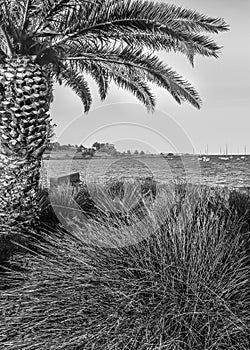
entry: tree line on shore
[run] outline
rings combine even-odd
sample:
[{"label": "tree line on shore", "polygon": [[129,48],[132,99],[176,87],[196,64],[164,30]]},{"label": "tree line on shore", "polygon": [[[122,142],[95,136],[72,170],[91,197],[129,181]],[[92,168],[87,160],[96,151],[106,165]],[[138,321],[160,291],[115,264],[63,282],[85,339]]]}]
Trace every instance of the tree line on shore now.
[{"label": "tree line on shore", "polygon": [[120,155],[143,155],[146,153],[142,150],[134,150],[118,151],[115,146],[115,145],[108,142],[102,143],[95,141],[91,147],[87,147],[81,144],[79,145],[65,144],[61,144],[58,142],[50,142],[47,149],[47,152],[73,151],[77,153],[81,153],[83,155],[90,156],[94,156],[96,152],[102,152],[113,156]]}]

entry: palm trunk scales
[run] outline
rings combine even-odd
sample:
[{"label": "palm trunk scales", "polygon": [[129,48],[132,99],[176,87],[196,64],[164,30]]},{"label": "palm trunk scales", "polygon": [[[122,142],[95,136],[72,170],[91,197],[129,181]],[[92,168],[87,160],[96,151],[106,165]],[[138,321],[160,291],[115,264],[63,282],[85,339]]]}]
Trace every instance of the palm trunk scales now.
[{"label": "palm trunk scales", "polygon": [[39,220],[39,210],[37,200],[37,195],[39,184],[41,162],[41,158],[51,135],[52,128],[49,113],[49,108],[52,98],[52,86],[48,69],[33,62],[31,57],[21,57],[9,58],[2,64],[0,64],[0,225],[1,235],[5,236],[15,232],[22,233],[29,229],[37,227]]}]

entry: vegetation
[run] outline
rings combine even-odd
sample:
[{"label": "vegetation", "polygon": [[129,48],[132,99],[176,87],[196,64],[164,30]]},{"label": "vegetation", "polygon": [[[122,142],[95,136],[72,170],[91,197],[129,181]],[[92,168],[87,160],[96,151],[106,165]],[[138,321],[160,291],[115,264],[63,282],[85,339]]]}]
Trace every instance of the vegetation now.
[{"label": "vegetation", "polygon": [[[92,147],[87,147],[81,144],[81,145],[62,144],[62,145],[58,142],[49,142],[47,149],[46,148],[46,153],[49,153],[53,151],[56,152],[64,151],[80,153],[93,156],[97,150],[99,152],[104,152],[110,155],[114,156],[118,155],[120,156],[124,155],[123,153],[118,151],[113,143],[112,145],[108,142],[103,143],[95,141],[97,142],[93,143]],[[134,154],[135,155],[139,155],[139,151],[135,149]],[[126,154],[131,155],[132,154],[131,150],[128,150]],[[140,155],[144,155],[144,150],[140,151]]]},{"label": "vegetation", "polygon": [[46,149],[46,152],[50,152],[52,151],[56,152],[61,151],[76,151],[78,149],[78,145],[64,144],[61,145],[60,143],[56,141],[57,142],[49,142],[49,143]]},{"label": "vegetation", "polygon": [[[64,232],[44,233],[44,241],[35,243],[37,254],[15,255],[1,276],[0,313],[0,343],[5,350],[65,349],[156,350],[162,349],[195,350],[248,350],[249,298],[249,269],[247,251],[249,247],[249,198],[236,192],[229,194],[225,190],[196,187],[187,184],[167,185],[156,187],[148,182],[145,194],[154,194],[149,201],[144,202],[146,209],[141,216],[130,214],[131,222],[125,222],[119,218],[115,218],[116,225],[102,221],[100,211],[93,217],[89,216],[83,225],[75,219],[78,214],[77,209],[72,216],[67,212],[69,223],[73,229],[71,235]],[[122,181],[101,185],[101,194],[106,188],[106,202],[110,201],[110,194],[117,195],[124,201],[126,186]],[[64,187],[64,191],[50,193],[50,199],[54,204],[60,200],[62,206],[72,205],[73,201],[68,189]],[[83,210],[87,204],[78,195],[78,202]],[[126,196],[133,192],[131,186]]]},{"label": "vegetation", "polygon": [[87,184],[73,197],[71,187],[56,188],[51,191],[39,191],[39,184],[41,160],[53,134],[53,127],[49,112],[54,81],[68,85],[81,98],[86,112],[90,109],[92,98],[85,75],[90,74],[97,83],[101,99],[106,98],[111,82],[131,92],[151,111],[155,109],[155,100],[147,84],[153,83],[166,89],[178,103],[187,102],[200,109],[201,99],[194,88],[153,53],[160,50],[182,52],[192,65],[196,54],[218,58],[219,46],[206,35],[225,31],[229,28],[222,19],[210,18],[196,12],[158,2],[135,0],[58,0],[1,0],[0,5],[0,213],[0,346],[6,350],[59,349],[110,350],[175,350],[248,350],[249,301],[247,251],[249,247],[249,197],[183,184],[158,186],[150,179],[140,183],[112,182],[101,184]]},{"label": "vegetation", "polygon": [[187,56],[192,65],[196,54],[213,57],[218,57],[219,48],[215,42],[206,35],[226,31],[228,27],[223,19],[211,18],[199,13],[163,3],[150,1],[130,0],[115,1],[111,0],[44,0],[1,0],[0,5],[0,139],[1,146],[0,163],[1,172],[0,179],[0,228],[5,236],[11,235],[14,229],[17,236],[28,232],[36,235],[39,225],[38,194],[41,159],[53,133],[53,127],[49,113],[49,108],[53,98],[52,85],[55,81],[69,86],[81,99],[86,112],[91,108],[92,96],[85,77],[88,73],[97,83],[101,99],[105,99],[111,82],[133,93],[151,112],[155,107],[155,99],[146,83],[153,83],[167,90],[179,104],[186,100],[199,109],[201,102],[200,97],[193,87],[163,62],[153,53],[160,50],[181,52]]}]

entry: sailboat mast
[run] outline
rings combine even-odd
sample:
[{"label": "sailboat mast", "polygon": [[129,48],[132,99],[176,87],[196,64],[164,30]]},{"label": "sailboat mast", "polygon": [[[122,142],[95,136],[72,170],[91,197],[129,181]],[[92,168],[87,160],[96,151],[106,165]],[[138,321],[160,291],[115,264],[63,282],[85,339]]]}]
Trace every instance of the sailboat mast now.
[{"label": "sailboat mast", "polygon": [[208,143],[205,148],[205,155],[208,155]]}]

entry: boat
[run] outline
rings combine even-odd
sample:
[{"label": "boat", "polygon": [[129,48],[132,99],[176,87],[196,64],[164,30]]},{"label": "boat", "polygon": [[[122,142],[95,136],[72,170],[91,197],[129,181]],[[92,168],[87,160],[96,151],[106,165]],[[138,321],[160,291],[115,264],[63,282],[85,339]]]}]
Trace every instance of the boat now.
[{"label": "boat", "polygon": [[218,159],[225,161],[231,160],[230,159],[230,157],[228,155],[228,146],[226,143],[226,148],[225,155],[223,156],[218,157]]},{"label": "boat", "polygon": [[201,157],[199,157],[198,160],[204,162],[209,162],[210,160],[210,158],[205,156]]},{"label": "boat", "polygon": [[200,161],[205,162],[209,162],[210,160],[210,158],[208,156],[208,146],[207,144],[204,155],[201,155],[201,151],[199,156],[198,159]]}]

